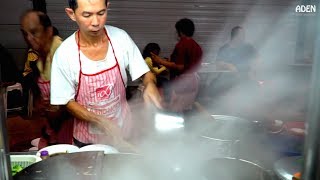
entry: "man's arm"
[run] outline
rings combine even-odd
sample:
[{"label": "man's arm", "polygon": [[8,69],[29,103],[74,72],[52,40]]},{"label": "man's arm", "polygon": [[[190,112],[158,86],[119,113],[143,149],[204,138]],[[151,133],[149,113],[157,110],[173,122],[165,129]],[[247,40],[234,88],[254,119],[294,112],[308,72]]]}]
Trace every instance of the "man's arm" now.
[{"label": "man's arm", "polygon": [[121,137],[121,131],[119,127],[111,121],[107,120],[106,121],[106,117],[99,115],[96,114],[87,110],[84,106],[81,105],[77,102],[73,100],[72,100],[67,103],[66,107],[71,114],[78,119],[84,121],[92,123],[96,125],[101,129],[107,134],[113,136]]},{"label": "man's arm", "polygon": [[159,64],[163,65],[164,66],[169,69],[176,69],[180,71],[183,71],[184,67],[184,65],[182,64],[177,64],[173,62],[172,62],[169,60],[165,60],[160,57],[156,55],[151,52],[151,56],[153,60]]},{"label": "man's arm", "polygon": [[238,71],[235,65],[224,61],[222,60],[217,60],[217,67],[220,69],[225,70],[229,70],[233,72],[237,72]]},{"label": "man's arm", "polygon": [[161,109],[162,109],[162,99],[156,86],[156,79],[153,73],[149,71],[145,75],[144,73],[143,79],[143,83],[145,88],[144,90],[143,97],[146,103],[151,103],[152,101],[154,105],[155,103],[155,106]]},{"label": "man's arm", "polygon": [[89,111],[84,107],[75,101],[71,99],[66,106],[68,110],[72,115],[78,119],[92,123],[93,123],[102,130],[106,135],[110,135],[113,139],[114,143],[113,141],[115,147],[121,149],[129,150],[134,152],[138,152],[136,148],[131,144],[124,140],[119,127],[111,121],[107,119],[103,116],[101,115],[97,115],[94,113]]}]

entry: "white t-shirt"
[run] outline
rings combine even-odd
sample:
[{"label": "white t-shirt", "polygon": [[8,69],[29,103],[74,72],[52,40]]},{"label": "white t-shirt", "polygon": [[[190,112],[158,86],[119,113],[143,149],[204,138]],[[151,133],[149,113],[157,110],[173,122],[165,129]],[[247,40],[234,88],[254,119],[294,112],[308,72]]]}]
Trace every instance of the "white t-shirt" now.
[{"label": "white t-shirt", "polygon": [[[78,48],[76,41],[75,33],[74,33],[66,39],[55,52],[53,59],[51,73],[51,104],[56,105],[66,105],[70,100],[74,99],[79,81],[80,65],[79,63]],[[150,71],[141,54],[138,48],[131,38],[124,30],[108,25],[106,27],[107,32],[113,46],[118,62],[120,66],[121,74],[125,83],[127,83],[127,79],[126,68],[134,81],[147,72]],[[80,56],[82,65],[82,72],[85,74],[94,74],[111,67],[116,63],[112,50],[112,48],[109,41],[109,47],[105,59],[95,61],[88,59],[80,50]]]}]

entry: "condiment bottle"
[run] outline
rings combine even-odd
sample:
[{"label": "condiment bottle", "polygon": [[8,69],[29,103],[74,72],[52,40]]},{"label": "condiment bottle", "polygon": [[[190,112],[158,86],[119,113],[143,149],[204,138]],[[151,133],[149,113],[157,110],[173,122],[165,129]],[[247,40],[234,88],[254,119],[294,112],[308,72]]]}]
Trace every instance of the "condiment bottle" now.
[{"label": "condiment bottle", "polygon": [[46,150],[44,150],[40,152],[40,156],[42,160],[44,160],[48,158],[49,156],[49,152]]}]

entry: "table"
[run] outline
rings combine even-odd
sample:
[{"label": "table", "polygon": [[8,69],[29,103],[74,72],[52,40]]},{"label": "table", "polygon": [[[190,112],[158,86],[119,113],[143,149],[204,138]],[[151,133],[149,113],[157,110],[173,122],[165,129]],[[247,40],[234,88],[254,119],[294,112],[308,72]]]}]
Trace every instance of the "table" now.
[{"label": "table", "polygon": [[290,157],[286,157],[282,158],[274,163],[274,171],[277,176],[278,177],[282,180],[292,180],[293,175],[298,172],[301,172],[303,164],[303,157],[301,156],[292,156]]},{"label": "table", "polygon": [[220,67],[216,64],[206,63],[202,63],[202,64],[198,72],[199,73],[214,73],[229,72],[233,72],[227,69],[224,69]]},{"label": "table", "polygon": [[209,86],[213,83],[212,82],[218,79],[222,73],[226,73],[230,74],[235,72],[232,72],[232,71],[220,68],[217,64],[211,63],[202,63],[202,64],[198,72],[199,75],[204,87],[202,88],[206,89],[210,87]]}]

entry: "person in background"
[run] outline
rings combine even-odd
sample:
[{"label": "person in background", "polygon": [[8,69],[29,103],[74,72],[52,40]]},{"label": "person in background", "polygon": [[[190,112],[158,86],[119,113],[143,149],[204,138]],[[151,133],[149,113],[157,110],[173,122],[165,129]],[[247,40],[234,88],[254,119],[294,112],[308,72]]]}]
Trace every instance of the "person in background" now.
[{"label": "person in background", "polygon": [[[23,88],[24,114],[27,114],[27,109],[29,97],[29,92],[31,89],[33,97],[38,97],[40,96],[40,92],[39,88],[37,84],[37,79],[36,79],[39,75],[37,68],[37,61],[39,58],[39,53],[32,49],[27,39],[24,40],[27,44],[29,48],[28,47],[27,58],[22,75],[21,83]],[[59,36],[59,32],[57,28],[53,26],[53,36]],[[25,35],[24,38],[26,38]]]},{"label": "person in background", "polygon": [[175,48],[172,53],[169,61],[159,57],[158,55],[152,53],[151,57],[153,61],[159,64],[164,66],[170,70],[170,79],[172,80],[170,84],[170,92],[168,100],[170,99],[170,102],[168,102],[168,109],[178,112],[183,112],[183,111],[191,109],[194,102],[198,93],[199,83],[199,79],[197,71],[201,64],[202,58],[202,49],[198,43],[192,38],[195,28],[193,21],[187,18],[183,18],[176,22],[175,27],[180,41],[176,44]]},{"label": "person in background", "polygon": [[80,147],[90,144],[98,143],[103,144],[109,144],[119,148],[133,147],[127,141],[130,137],[132,124],[130,116],[131,113],[126,98],[125,90],[127,82],[126,68],[134,80],[143,76],[144,92],[143,97],[147,104],[152,103],[161,108],[161,98],[156,86],[156,78],[149,69],[136,45],[127,33],[123,30],[106,24],[109,4],[109,0],[68,0],[69,6],[65,10],[70,19],[77,23],[79,29],[64,41],[55,53],[52,66],[51,81],[51,105],[64,105],[75,118],[73,137],[73,143]]},{"label": "person in background", "polygon": [[142,55],[150,69],[154,74],[157,78],[157,85],[158,87],[162,87],[163,82],[164,82],[168,81],[164,77],[165,73],[168,72],[166,67],[162,65],[159,65],[151,59],[151,52],[159,56],[160,52],[160,46],[156,43],[150,43],[146,45],[143,51]]},{"label": "person in background", "polygon": [[258,60],[258,54],[256,49],[250,44],[245,41],[245,32],[243,28],[239,26],[237,26],[233,28],[232,27],[230,41],[221,47],[218,52],[216,60],[221,67],[225,69],[230,70],[234,72],[238,72],[241,77],[246,79],[254,77],[256,69],[255,68],[257,64]]},{"label": "person in background", "polygon": [[[233,73],[221,73],[219,77],[213,81],[210,89],[211,97],[217,102],[224,102],[219,104],[220,108],[224,109],[224,113],[229,113],[235,115],[240,115],[242,116],[252,109],[254,105],[258,103],[259,98],[259,93],[262,89],[257,72],[258,72],[258,64],[260,64],[258,58],[258,53],[255,47],[249,43],[245,39],[245,30],[241,26],[237,26],[232,28],[230,36],[230,41],[223,45],[219,50],[216,59],[218,65],[221,69],[230,71]],[[246,102],[245,105],[239,102]]]},{"label": "person in background", "polygon": [[43,133],[43,137],[31,142],[35,146],[35,150],[51,144],[64,143],[71,143],[71,137],[70,132],[68,135],[69,127],[72,127],[72,121],[67,121],[67,112],[57,106],[52,106],[49,104],[50,92],[51,68],[53,54],[63,41],[58,35],[54,35],[54,29],[48,16],[42,12],[33,10],[28,10],[24,13],[23,13],[20,20],[21,24],[21,31],[26,42],[32,50],[29,50],[27,64],[30,68],[26,67],[24,74],[26,76],[32,72],[30,79],[36,83],[40,93],[40,96],[35,98],[38,103],[36,105],[40,112],[44,112],[47,119],[47,124]]}]

